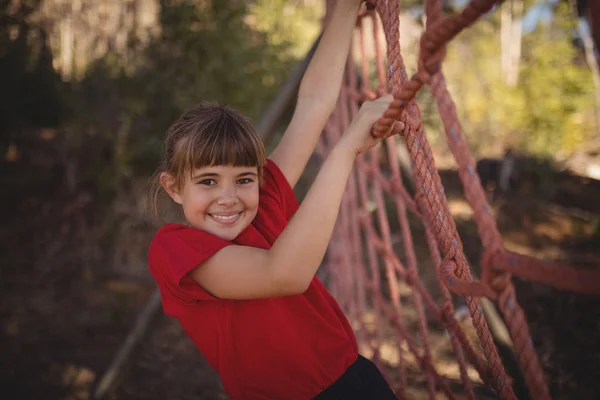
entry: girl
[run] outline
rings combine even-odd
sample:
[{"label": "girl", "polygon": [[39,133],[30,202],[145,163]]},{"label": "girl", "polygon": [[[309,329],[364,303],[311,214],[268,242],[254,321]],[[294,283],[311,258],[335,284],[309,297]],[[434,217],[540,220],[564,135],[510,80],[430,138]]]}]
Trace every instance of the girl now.
[{"label": "girl", "polygon": [[167,224],[158,231],[149,248],[150,270],[160,289],[164,313],[176,318],[210,364],[219,374],[224,387],[231,399],[305,400],[310,399],[396,399],[377,367],[359,354],[354,333],[339,306],[315,275],[325,253],[337,216],[344,189],[356,155],[372,147],[386,137],[398,131],[394,128],[382,137],[374,137],[371,131],[374,123],[388,107],[392,96],[365,103],[326,160],[301,206],[297,204],[292,188],[297,182],[336,103],[360,0],[338,0],[330,21],[300,86],[295,113],[281,141],[268,160],[261,140],[249,120],[231,108],[206,102],[186,112],[173,124],[167,135],[163,165],[158,174],[153,201],[156,209],[156,197],[163,188],[181,208],[189,225]]}]

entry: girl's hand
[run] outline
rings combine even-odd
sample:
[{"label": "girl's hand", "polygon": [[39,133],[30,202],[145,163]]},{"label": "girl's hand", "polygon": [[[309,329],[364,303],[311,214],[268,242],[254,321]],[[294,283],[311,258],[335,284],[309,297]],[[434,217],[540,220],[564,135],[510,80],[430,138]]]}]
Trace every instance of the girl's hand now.
[{"label": "girl's hand", "polygon": [[346,149],[351,151],[356,155],[365,151],[371,148],[392,135],[402,132],[404,128],[404,123],[397,121],[393,124],[390,130],[384,134],[376,137],[372,132],[372,128],[374,124],[382,115],[387,109],[389,105],[393,100],[393,95],[387,95],[372,101],[368,101],[363,104],[340,140],[338,144]]}]

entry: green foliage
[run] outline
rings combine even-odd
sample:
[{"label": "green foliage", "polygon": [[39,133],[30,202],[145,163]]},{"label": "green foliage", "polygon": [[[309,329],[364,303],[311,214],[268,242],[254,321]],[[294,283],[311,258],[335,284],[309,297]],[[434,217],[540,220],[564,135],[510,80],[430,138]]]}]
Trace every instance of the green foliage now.
[{"label": "green foliage", "polygon": [[249,7],[250,12],[246,22],[254,29],[265,34],[269,45],[277,47],[283,51],[288,53],[294,58],[300,58],[304,56],[321,30],[320,19],[322,17],[323,7],[308,7],[299,5],[297,1],[281,0],[255,0]]},{"label": "green foliage", "polygon": [[157,91],[170,96],[172,107],[182,109],[190,106],[202,99],[212,99],[225,101],[255,117],[259,115],[262,109],[285,75],[292,59],[285,54],[285,45],[269,47],[265,33],[253,30],[245,21],[249,11],[246,2],[237,0],[203,2],[204,6],[199,6],[194,2],[183,2],[163,8],[161,18],[163,31],[161,37],[148,48],[148,65],[145,78],[153,77],[151,95]]},{"label": "green foliage", "polygon": [[[526,37],[524,44],[528,51],[525,65],[522,70],[521,95],[527,111],[522,117],[524,126],[527,126],[532,134],[530,138],[523,137],[520,143],[536,153],[552,154],[560,150],[570,151],[592,135],[594,127],[592,115],[594,86],[591,74],[584,63],[576,63],[577,55],[568,35],[558,35],[552,31],[552,27],[542,27],[537,34]],[[556,12],[557,20],[555,25],[566,33],[570,27],[563,12]]]},{"label": "green foliage", "polygon": [[108,55],[99,63],[90,67],[82,81],[74,85],[73,103],[75,118],[69,123],[74,133],[93,132],[111,145],[112,162],[104,163],[104,172],[97,173],[97,177],[113,177],[101,185],[106,193],[112,193],[126,178],[149,175],[156,167],[165,132],[170,124],[186,109],[203,100],[215,100],[234,106],[257,122],[294,64],[304,41],[310,45],[311,37],[300,38],[300,33],[311,18],[309,11],[290,13],[283,2],[255,2],[251,5],[244,0],[169,1],[163,0],[161,4],[160,20],[161,32],[139,55],[133,65],[126,65],[117,55]]},{"label": "green foliage", "polygon": [[[132,125],[134,135],[133,140],[141,144],[140,154],[133,155],[132,159],[147,156],[142,153],[151,148],[158,149],[156,137],[162,137],[169,123],[173,121],[180,112],[202,100],[216,100],[230,104],[256,120],[264,110],[285,77],[294,59],[285,52],[288,44],[269,45],[266,34],[251,28],[246,22],[248,15],[248,7],[244,1],[229,0],[225,1],[206,1],[200,6],[195,2],[181,2],[175,5],[163,6],[161,15],[162,35],[147,48],[146,63],[131,80],[130,112],[134,114]],[[149,117],[155,120],[152,124],[147,123]]]},{"label": "green foliage", "polygon": [[[285,79],[290,69],[306,51],[320,30],[321,3],[314,7],[300,7],[298,2],[286,0],[161,0],[160,33],[144,49],[132,48],[126,59],[112,52],[86,70],[83,79],[68,84],[60,82],[52,68],[51,55],[44,45],[43,30],[26,25],[27,16],[39,3],[31,0],[32,7],[22,10],[23,14],[0,20],[0,113],[0,132],[5,139],[27,126],[61,126],[61,133],[75,157],[81,157],[83,180],[101,190],[110,199],[130,177],[149,175],[156,166],[164,135],[170,123],[185,109],[204,99],[217,100],[231,104],[257,121]],[[500,14],[495,12],[459,35],[449,46],[444,68],[466,134],[476,155],[488,151],[494,144],[507,143],[526,151],[547,155],[579,146],[594,132],[592,79],[581,55],[571,42],[572,23],[566,6],[558,5],[551,25],[542,25],[524,37],[519,84],[512,88],[504,83],[500,67]],[[418,97],[425,123],[435,142],[440,125],[435,104],[424,90]],[[70,118],[65,120],[65,103],[71,108]],[[6,17],[6,6],[0,6],[0,17]]]},{"label": "green foliage", "polygon": [[444,65],[450,88],[455,98],[465,132],[474,151],[486,153],[495,145],[505,144],[527,152],[544,156],[563,152],[567,154],[591,136],[595,128],[593,114],[594,101],[593,94],[594,86],[591,73],[573,44],[571,34],[573,26],[566,6],[561,5],[555,9],[553,21],[547,25],[540,24],[534,32],[524,35],[518,85],[510,88],[503,80],[500,62],[499,15],[495,14],[490,18],[481,21],[469,30],[464,32],[449,46],[448,57]]}]

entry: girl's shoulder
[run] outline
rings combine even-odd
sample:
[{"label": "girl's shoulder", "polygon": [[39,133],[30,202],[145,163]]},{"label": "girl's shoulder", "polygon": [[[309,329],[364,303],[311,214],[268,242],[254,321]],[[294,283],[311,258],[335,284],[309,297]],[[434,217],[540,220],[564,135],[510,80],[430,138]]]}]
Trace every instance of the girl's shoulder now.
[{"label": "girl's shoulder", "polygon": [[179,223],[167,223],[160,227],[159,229],[156,233],[155,235],[157,236],[167,234],[171,232],[174,232],[189,229],[191,228],[187,225]]},{"label": "girl's shoulder", "polygon": [[161,291],[162,303],[166,314],[171,315],[179,315],[182,306],[192,305],[201,300],[214,300],[215,298],[203,289],[200,285],[196,284],[188,274],[205,260],[230,243],[211,234],[183,224],[170,223],[163,226],[157,231],[150,245],[148,256],[148,262],[149,270]]},{"label": "girl's shoulder", "polygon": [[204,248],[211,244],[222,246],[227,243],[225,240],[205,231],[180,223],[168,223],[159,228],[159,229],[155,234],[150,244],[150,251],[157,248],[172,250],[173,249],[179,249],[183,245],[192,246],[202,244]]},{"label": "girl's shoulder", "polygon": [[185,235],[188,231],[192,229],[192,228],[186,225],[179,223],[166,223],[157,230],[153,238],[151,243],[158,242],[174,236],[178,236],[182,234]]},{"label": "girl's shoulder", "polygon": [[275,162],[270,159],[267,159],[263,175],[264,183],[261,188],[261,200],[268,198],[272,198],[276,203],[278,207],[282,209],[285,216],[288,220],[294,214],[298,206],[298,203],[293,189],[288,182],[286,178]]},{"label": "girl's shoulder", "polygon": [[157,270],[158,269],[175,271],[178,280],[206,259],[221,249],[232,244],[232,242],[227,241],[212,234],[196,228],[181,224],[166,224],[158,230],[150,244],[148,254],[148,258],[151,270]]},{"label": "girl's shoulder", "polygon": [[261,188],[262,191],[272,191],[281,192],[286,190],[285,185],[290,186],[289,185],[284,175],[275,162],[267,158],[263,173],[263,184]]}]

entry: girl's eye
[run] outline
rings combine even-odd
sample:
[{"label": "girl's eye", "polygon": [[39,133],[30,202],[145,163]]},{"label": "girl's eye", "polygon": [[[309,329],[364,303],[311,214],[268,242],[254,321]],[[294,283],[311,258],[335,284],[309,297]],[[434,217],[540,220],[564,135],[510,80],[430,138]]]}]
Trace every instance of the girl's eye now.
[{"label": "girl's eye", "polygon": [[199,181],[198,180],[197,184],[209,186],[212,186],[216,184],[216,182],[212,179],[207,179]]},{"label": "girl's eye", "polygon": [[243,178],[237,181],[239,182],[237,183],[242,184],[248,184],[253,182],[253,180],[249,178]]}]

